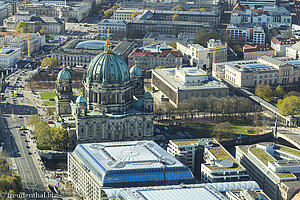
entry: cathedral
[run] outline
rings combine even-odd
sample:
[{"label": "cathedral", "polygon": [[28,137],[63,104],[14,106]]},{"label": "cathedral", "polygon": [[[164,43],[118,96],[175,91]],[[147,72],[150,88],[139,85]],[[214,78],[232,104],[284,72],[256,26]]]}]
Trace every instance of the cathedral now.
[{"label": "cathedral", "polygon": [[70,147],[74,147],[78,144],[83,143],[111,141],[137,140],[152,139],[153,135],[153,120],[154,116],[153,109],[153,98],[150,93],[144,91],[144,82],[142,70],[137,65],[133,66],[130,70],[124,60],[112,51],[109,39],[107,39],[104,53],[95,56],[84,73],[82,82],[83,86],[81,96],[73,95],[72,86],[72,79],[69,71],[64,68],[59,73],[56,82],[56,113],[57,121],[63,127],[67,129],[69,133],[69,141]]}]

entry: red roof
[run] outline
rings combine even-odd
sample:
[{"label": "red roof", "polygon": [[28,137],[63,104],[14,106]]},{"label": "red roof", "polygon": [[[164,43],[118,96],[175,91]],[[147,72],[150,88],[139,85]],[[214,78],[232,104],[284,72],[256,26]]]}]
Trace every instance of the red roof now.
[{"label": "red roof", "polygon": [[253,46],[246,44],[243,46],[243,52],[248,52],[263,51],[274,51],[274,50],[271,46],[267,45],[257,45]]},{"label": "red roof", "polygon": [[272,39],[272,43],[283,45],[286,44],[294,44],[299,41],[300,41],[300,39],[292,38],[287,38],[273,37]]}]

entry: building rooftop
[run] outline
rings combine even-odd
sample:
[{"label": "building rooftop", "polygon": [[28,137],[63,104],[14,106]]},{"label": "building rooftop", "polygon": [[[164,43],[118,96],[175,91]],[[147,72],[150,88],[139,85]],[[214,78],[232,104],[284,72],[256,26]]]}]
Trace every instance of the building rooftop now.
[{"label": "building rooftop", "polygon": [[[294,174],[292,170],[296,170],[291,168],[290,169],[284,167],[298,167],[299,165],[298,161],[294,161],[300,159],[299,154],[300,156],[300,151],[296,149],[276,144],[270,143],[260,143],[255,145],[251,145],[239,146],[241,150],[252,158],[251,161],[261,168],[267,174],[274,180],[278,181],[278,179],[289,180],[296,180],[298,175]],[[289,159],[286,158],[286,155],[290,155],[288,157]],[[279,171],[285,171],[283,172],[277,172]],[[280,154],[280,158],[278,157]]]},{"label": "building rooftop", "polygon": [[186,146],[192,146],[198,142],[198,139],[193,139],[189,140],[172,140],[172,142],[176,144],[176,145],[181,147]]},{"label": "building rooftop", "polygon": [[[220,199],[218,198],[224,199],[228,199],[222,195],[220,196],[220,192],[233,191],[242,191],[246,189],[252,189],[256,190],[260,189],[259,185],[254,181],[242,181],[240,182],[232,182],[212,183],[208,183],[188,185],[184,184],[179,185],[163,186],[142,187],[134,188],[130,188],[108,189],[104,189],[105,194],[110,198],[117,198],[121,196],[127,200],[153,200],[155,194],[155,200],[160,199],[168,200],[170,196],[172,200],[180,200],[184,199],[201,200]],[[172,195],[176,193],[176,196]]]},{"label": "building rooftop", "polygon": [[[208,151],[212,153],[216,159],[213,165],[211,163],[207,164],[203,164],[206,166],[210,169],[214,171],[225,170],[235,170],[244,169],[243,167],[239,165],[229,153],[221,146],[216,144],[216,145],[206,149]],[[226,167],[226,166],[230,166],[231,167]]]},{"label": "building rooftop", "polygon": [[[180,79],[175,76],[175,71],[178,69],[176,68],[169,68],[165,69],[154,69],[153,72],[157,74],[163,79],[171,86],[172,86],[174,90],[197,90],[202,89],[221,88],[228,88],[226,85],[219,81],[215,79],[212,76],[208,75],[204,75],[208,77],[207,78],[206,81],[200,82],[196,84],[196,83],[192,85],[190,84],[184,84]],[[197,68],[193,68],[196,70],[197,70]]]},{"label": "building rooftop", "polygon": [[91,175],[104,186],[114,187],[119,185],[121,183],[126,183],[130,186],[150,185],[156,185],[157,183],[172,184],[178,184],[181,182],[193,182],[194,177],[188,168],[168,153],[153,141],[132,141],[128,142],[115,142],[103,143],[81,144],[77,146],[72,154],[79,162],[83,162]]}]

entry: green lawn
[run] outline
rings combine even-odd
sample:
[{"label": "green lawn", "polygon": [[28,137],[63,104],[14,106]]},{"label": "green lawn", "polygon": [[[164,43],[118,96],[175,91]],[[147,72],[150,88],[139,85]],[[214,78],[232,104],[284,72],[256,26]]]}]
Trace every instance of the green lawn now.
[{"label": "green lawn", "polygon": [[44,93],[39,93],[42,99],[45,100],[54,98],[56,96],[55,93],[56,92],[42,92]]},{"label": "green lawn", "polygon": [[43,101],[46,107],[47,106],[55,106],[56,104],[56,102],[54,101]]},{"label": "green lawn", "polygon": [[56,107],[47,107],[47,112],[49,115],[53,115],[55,110],[56,110]]},{"label": "green lawn", "polygon": [[[188,128],[191,135],[192,135],[196,138],[203,137],[211,137],[214,135],[212,135],[215,129],[220,129],[220,127],[218,127],[214,124],[204,124],[198,123],[196,124],[187,124],[189,128]],[[231,133],[227,136],[229,136],[233,134],[239,134],[241,133],[242,135],[259,134],[263,129],[261,128],[249,126],[239,126],[227,124],[223,124],[225,125],[221,127],[222,132]]]}]

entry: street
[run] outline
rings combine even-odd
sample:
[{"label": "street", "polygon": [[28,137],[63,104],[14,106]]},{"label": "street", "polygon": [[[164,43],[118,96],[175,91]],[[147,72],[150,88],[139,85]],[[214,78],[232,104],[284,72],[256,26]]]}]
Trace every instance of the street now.
[{"label": "street", "polygon": [[5,91],[5,100],[1,104],[0,110],[1,120],[0,126],[2,142],[7,157],[10,162],[11,167],[13,171],[21,176],[24,192],[28,194],[48,192],[40,175],[41,174],[36,166],[37,162],[34,161],[33,156],[38,152],[32,149],[30,143],[30,132],[26,130],[19,130],[21,126],[24,126],[25,121],[29,121],[30,115],[37,114],[37,109],[32,106],[38,103],[32,96],[28,96],[31,91],[24,91],[25,79],[33,73],[33,71],[27,71],[25,74],[24,71],[17,71],[5,81],[9,84]]}]

